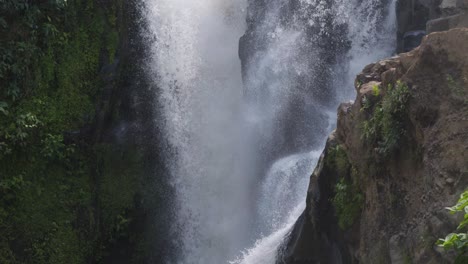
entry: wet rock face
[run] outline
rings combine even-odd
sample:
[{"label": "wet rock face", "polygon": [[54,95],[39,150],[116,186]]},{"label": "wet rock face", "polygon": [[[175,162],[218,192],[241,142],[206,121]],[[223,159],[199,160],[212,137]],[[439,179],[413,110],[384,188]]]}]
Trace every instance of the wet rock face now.
[{"label": "wet rock face", "polygon": [[328,139],[325,149],[312,176],[308,191],[307,205],[305,210],[296,223],[288,238],[278,254],[277,264],[301,264],[324,263],[336,264],[341,263],[351,263],[351,258],[346,249],[343,235],[336,221],[331,198],[335,189],[335,184],[340,176],[340,172],[333,166],[333,162],[328,158],[338,146],[338,141],[334,132]]},{"label": "wet rock face", "polygon": [[[455,203],[459,194],[468,186],[468,116],[468,28],[430,34],[416,50],[367,66],[356,78],[357,97],[354,103],[340,105],[338,116],[338,126],[334,136],[329,141],[317,168],[311,177],[306,210],[292,232],[282,258],[287,263],[452,263],[453,256],[437,248],[434,242],[456,229],[456,221],[444,208]],[[340,191],[334,187],[343,180],[355,187],[354,192],[362,194],[363,200],[360,210],[351,215],[343,215],[334,201]],[[345,228],[337,226],[345,216],[351,220]],[[392,148],[387,146],[393,137],[397,138]],[[337,149],[343,150],[345,154],[337,155]],[[339,260],[333,258],[337,253],[341,256]]]},{"label": "wet rock face", "polygon": [[[325,12],[312,23],[311,18],[315,8],[331,8],[333,1],[316,1],[315,5],[298,0],[290,1],[249,0],[247,16],[247,30],[245,34],[240,40],[239,56],[241,60],[244,85],[244,94],[247,100],[256,100],[268,108],[280,108],[273,121],[272,138],[281,139],[274,142],[267,142],[262,153],[269,153],[268,161],[296,152],[306,151],[321,143],[315,135],[323,135],[327,125],[328,119],[321,110],[322,106],[333,102],[334,93],[330,83],[334,74],[341,74],[333,69],[339,58],[343,57],[349,47],[349,43],[342,38],[346,35],[347,27],[334,22],[332,17]],[[289,98],[278,103],[276,98]]]},{"label": "wet rock face", "polygon": [[435,3],[435,2],[441,0],[414,0],[410,1],[406,0],[398,0],[397,5],[397,11],[396,9],[398,27],[397,34],[397,52],[404,52],[404,45],[403,40],[404,34],[411,31],[424,30],[426,29],[426,24],[428,20],[436,18],[440,16],[440,11]]},{"label": "wet rock face", "polygon": [[468,27],[468,1],[464,0],[443,0],[439,6],[440,9],[443,16],[439,18],[428,21],[427,26],[427,30],[429,33],[432,32],[448,30],[453,28]]},{"label": "wet rock face", "polygon": [[403,40],[405,33],[420,30],[424,30],[428,33],[439,31],[444,31],[455,28],[464,27],[468,27],[468,0],[414,0],[410,1],[402,0],[397,1],[397,16],[398,30],[397,34],[398,40],[397,52],[404,52],[404,44]]}]

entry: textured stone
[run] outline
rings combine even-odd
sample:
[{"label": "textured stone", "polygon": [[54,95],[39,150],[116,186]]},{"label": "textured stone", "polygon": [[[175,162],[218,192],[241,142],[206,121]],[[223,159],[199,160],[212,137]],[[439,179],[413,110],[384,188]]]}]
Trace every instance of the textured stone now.
[{"label": "textured stone", "polygon": [[468,0],[457,0],[457,5],[456,3],[457,8],[464,9],[468,9]]},{"label": "textured stone", "polygon": [[443,9],[450,8],[456,8],[457,6],[457,0],[443,0],[439,6],[439,8]]},{"label": "textured stone", "polygon": [[427,26],[427,32],[430,33],[440,31],[444,31],[455,28],[468,27],[468,18],[467,13],[462,13],[460,14],[454,15],[441,18],[428,21]]},{"label": "textured stone", "polygon": [[[468,112],[468,92],[457,94],[452,86],[458,84],[467,85],[468,68],[468,29],[453,29],[449,31],[432,33],[426,37],[420,47],[411,52],[367,66],[357,79],[367,82],[359,85],[356,99],[353,104],[342,104],[338,110],[337,131],[329,140],[316,170],[311,177],[307,200],[307,206],[302,218],[298,221],[286,247],[288,254],[283,263],[294,264],[341,263],[419,263],[453,263],[454,256],[433,246],[437,239],[456,229],[456,222],[444,208],[455,203],[468,184],[468,178],[461,172],[468,171],[468,132],[468,123],[465,119]],[[408,85],[411,97],[405,114],[400,121],[404,123],[406,138],[400,144],[396,153],[380,160],[375,158],[374,145],[364,140],[362,136],[362,122],[371,118],[370,113],[363,111],[361,103],[364,96],[368,96],[372,86],[384,80],[390,82],[390,75]],[[364,194],[365,200],[362,212],[352,227],[345,231],[339,229],[331,200],[334,196],[334,187],[339,177],[336,166],[326,160],[333,158],[331,152],[338,144],[344,149],[349,162],[356,172],[346,175],[353,180]],[[451,76],[453,83],[447,83],[447,76]],[[332,260],[338,253],[341,261]],[[381,87],[384,99],[386,95],[385,87]]]}]

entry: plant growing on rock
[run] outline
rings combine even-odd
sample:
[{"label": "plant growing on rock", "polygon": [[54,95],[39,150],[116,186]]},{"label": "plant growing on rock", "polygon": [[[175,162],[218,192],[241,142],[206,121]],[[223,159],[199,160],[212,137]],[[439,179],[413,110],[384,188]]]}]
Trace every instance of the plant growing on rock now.
[{"label": "plant growing on rock", "polygon": [[336,173],[339,179],[338,183],[335,186],[335,193],[331,201],[334,207],[336,215],[338,219],[338,224],[341,229],[345,230],[349,228],[353,225],[361,210],[363,201],[364,200],[363,195],[360,191],[355,181],[358,177],[358,173],[355,167],[353,167],[348,158],[346,151],[342,145],[336,145],[338,146],[331,147],[329,151],[325,162],[327,167]]},{"label": "plant growing on rock", "polygon": [[398,81],[394,87],[389,86],[387,91],[381,102],[378,103],[375,108],[370,119],[363,122],[362,127],[363,132],[362,136],[371,144],[375,144],[377,153],[383,156],[387,156],[395,151],[398,147],[400,141],[406,132],[403,121],[410,95],[408,86],[400,81]]},{"label": "plant growing on rock", "polygon": [[380,89],[378,85],[374,85],[372,88],[373,95],[376,97],[378,97],[380,94]]},{"label": "plant growing on rock", "polygon": [[458,251],[459,255],[457,259],[458,263],[463,263],[460,261],[468,261],[466,255],[468,252],[468,234],[467,230],[468,222],[468,190],[461,194],[460,198],[456,205],[447,208],[453,215],[460,212],[464,212],[464,217],[457,228],[460,233],[451,233],[444,238],[437,241],[437,244],[447,250],[453,250]]},{"label": "plant growing on rock", "polygon": [[327,161],[326,159],[327,166],[334,168],[340,177],[345,177],[351,165],[348,160],[348,158],[343,146],[339,145],[336,146],[331,148],[327,156]]},{"label": "plant growing on rock", "polygon": [[[120,39],[120,28],[116,20],[122,9],[122,1],[81,1],[61,0],[41,1],[19,0],[1,0],[0,5],[0,232],[0,263],[81,263],[99,261],[113,245],[115,238],[126,234],[139,178],[139,166],[130,166],[139,162],[139,157],[125,152],[126,146],[117,147],[101,154],[87,133],[80,134],[80,140],[66,140],[66,135],[73,131],[83,131],[92,125],[96,107],[103,101],[101,94],[108,82],[102,79],[107,61],[115,61]],[[121,168],[110,173],[109,164],[122,164]],[[136,156],[131,160],[128,156]]]},{"label": "plant growing on rock", "polygon": [[456,81],[455,80],[453,76],[449,74],[447,74],[446,78],[448,87],[455,96],[459,97],[463,97],[465,93],[465,92],[462,85],[461,85]]},{"label": "plant growing on rock", "polygon": [[345,230],[349,228],[353,225],[361,210],[364,199],[363,194],[359,190],[355,183],[351,183],[342,177],[335,187],[335,195],[332,200],[333,205],[335,209],[338,220],[338,224],[341,229]]}]

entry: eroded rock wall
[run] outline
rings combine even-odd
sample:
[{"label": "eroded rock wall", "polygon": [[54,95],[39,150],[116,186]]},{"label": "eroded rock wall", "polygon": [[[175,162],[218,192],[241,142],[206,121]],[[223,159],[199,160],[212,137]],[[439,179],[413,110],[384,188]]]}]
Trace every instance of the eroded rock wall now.
[{"label": "eroded rock wall", "polygon": [[396,8],[397,20],[398,27],[397,30],[397,52],[400,52],[404,51],[404,41],[403,43],[404,34],[412,31],[423,30],[429,33],[440,31],[445,31],[450,29],[468,26],[468,0],[398,0]]},{"label": "eroded rock wall", "polygon": [[337,130],[330,138],[317,168],[311,177],[305,212],[297,223],[282,257],[284,263],[452,263],[453,256],[434,245],[437,239],[456,229],[456,220],[443,209],[455,203],[459,195],[468,184],[468,29],[464,28],[429,34],[423,41],[422,45],[414,51],[368,65],[356,79],[357,96],[355,102],[343,104],[339,107]]}]

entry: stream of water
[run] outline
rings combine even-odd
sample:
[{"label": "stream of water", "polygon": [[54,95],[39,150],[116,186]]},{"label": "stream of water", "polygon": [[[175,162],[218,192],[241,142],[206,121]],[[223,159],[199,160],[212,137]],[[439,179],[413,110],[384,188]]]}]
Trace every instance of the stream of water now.
[{"label": "stream of water", "polygon": [[[156,105],[162,108],[163,119],[157,119],[171,153],[167,158],[170,181],[175,191],[174,207],[175,219],[171,225],[171,239],[177,250],[172,263],[191,264],[213,264],[232,263],[255,264],[274,264],[278,247],[304,209],[309,178],[324,146],[326,137],[334,128],[337,103],[354,97],[353,78],[366,64],[392,54],[395,41],[395,1],[373,0],[273,0],[269,1],[225,0],[144,0],[142,11],[147,30],[145,37],[151,54],[147,62],[149,76],[158,88]],[[242,66],[239,57],[239,40],[253,25],[255,29],[251,30],[249,58]]]}]

